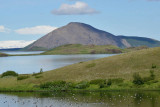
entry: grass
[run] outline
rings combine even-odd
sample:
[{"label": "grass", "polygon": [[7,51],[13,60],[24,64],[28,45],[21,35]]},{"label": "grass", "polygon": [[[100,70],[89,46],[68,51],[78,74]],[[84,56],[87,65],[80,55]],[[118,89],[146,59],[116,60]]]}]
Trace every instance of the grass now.
[{"label": "grass", "polygon": [[[135,89],[139,88],[146,89],[160,89],[160,53],[160,47],[156,47],[158,48],[153,48],[136,51],[131,52],[105,58],[90,61],[71,65],[61,68],[58,69],[45,72],[42,73],[40,78],[36,78],[30,74],[30,78],[25,79],[18,82],[16,77],[2,78],[0,78],[0,89],[3,88],[8,88],[8,89],[12,88],[17,89],[17,87],[23,88],[24,87],[29,90],[29,89],[33,89],[38,90],[37,86],[41,84],[46,82],[59,81],[64,81],[69,82],[78,83],[82,81],[89,81],[99,79],[103,79],[107,80],[112,79],[115,81],[114,79],[120,78],[124,80],[123,83],[119,83],[113,82],[110,87],[104,88],[108,90],[119,89]],[[150,70],[154,68],[155,79],[156,80],[150,83],[146,83],[140,86],[137,86],[132,83],[133,79],[133,74],[135,73],[139,73],[139,74],[142,78],[147,77],[150,75]],[[99,86],[91,86],[96,88]],[[90,86],[87,88],[91,88]]]}]

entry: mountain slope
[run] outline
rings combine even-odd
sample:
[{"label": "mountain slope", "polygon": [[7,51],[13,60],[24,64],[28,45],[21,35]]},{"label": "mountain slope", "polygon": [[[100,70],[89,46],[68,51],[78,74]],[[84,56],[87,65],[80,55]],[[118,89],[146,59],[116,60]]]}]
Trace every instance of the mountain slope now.
[{"label": "mountain slope", "polygon": [[[97,29],[89,25],[82,23],[74,22],[72,22],[67,25],[59,28],[47,34],[33,43],[23,49],[28,50],[46,50],[54,48],[62,45],[69,44],[75,44],[92,45],[90,44],[99,45],[114,45],[122,48],[127,47],[138,46],[142,45],[146,45],[152,47],[156,46],[160,46],[160,42],[151,39],[147,39],[147,42],[145,38],[144,37],[142,41],[141,39],[143,38],[136,37],[138,38],[120,36],[116,36],[110,33],[100,30]],[[134,41],[138,41],[139,42],[134,42]],[[146,44],[149,43],[149,45]]]},{"label": "mountain slope", "polygon": [[117,36],[121,39],[125,39],[130,45],[130,46],[134,47],[141,46],[156,47],[160,46],[160,42],[157,40],[152,39],[143,37],[136,37],[132,36],[134,37],[130,36],[131,37],[123,36]]},{"label": "mountain slope", "polygon": [[55,30],[49,33],[33,43],[26,48],[30,50],[36,47],[46,48],[47,49],[51,49],[62,45],[69,44],[81,44],[86,45],[90,44],[99,45],[113,45],[121,47],[124,47],[124,43],[123,45],[122,40],[111,34],[107,32],[99,30],[89,25],[81,23],[73,22],[65,26]]}]

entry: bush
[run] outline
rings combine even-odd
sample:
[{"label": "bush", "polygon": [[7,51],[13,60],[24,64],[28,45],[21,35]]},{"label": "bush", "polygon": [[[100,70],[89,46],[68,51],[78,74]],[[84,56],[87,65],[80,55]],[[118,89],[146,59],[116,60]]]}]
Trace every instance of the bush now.
[{"label": "bush", "polygon": [[14,71],[7,71],[3,73],[1,77],[10,76],[19,76],[17,75],[19,74]]},{"label": "bush", "polygon": [[137,85],[141,85],[145,83],[144,82],[140,75],[138,74],[140,73],[134,73],[133,75],[133,79],[134,77],[133,83]]},{"label": "bush", "polygon": [[75,86],[75,88],[80,89],[84,89],[89,87],[90,86],[89,82],[83,81],[79,83]]},{"label": "bush", "polygon": [[65,81],[56,81],[52,82],[48,82],[41,84],[40,83],[40,88],[47,89],[47,88],[53,90],[63,90],[67,89],[67,86]]},{"label": "bush", "polygon": [[18,75],[17,80],[23,80],[29,78],[29,76],[27,75],[21,75],[23,76],[19,76]]},{"label": "bush", "polygon": [[154,64],[152,64],[152,69],[156,68],[157,66]]},{"label": "bush", "polygon": [[106,84],[106,80],[104,79],[97,79],[96,80],[92,80],[91,79],[90,84]]},{"label": "bush", "polygon": [[105,84],[99,84],[99,88],[104,88],[105,86]]},{"label": "bush", "polygon": [[111,86],[112,84],[112,80],[110,78],[107,82],[107,86]]},{"label": "bush", "polygon": [[115,79],[111,79],[112,83],[117,84],[123,83],[124,79],[120,78],[113,78]]},{"label": "bush", "polygon": [[107,86],[111,86],[113,84],[118,84],[123,83],[124,79],[120,78],[116,78],[112,79],[109,79],[107,82]]},{"label": "bush", "polygon": [[155,78],[154,70],[150,70],[150,76],[151,80],[154,80]]}]

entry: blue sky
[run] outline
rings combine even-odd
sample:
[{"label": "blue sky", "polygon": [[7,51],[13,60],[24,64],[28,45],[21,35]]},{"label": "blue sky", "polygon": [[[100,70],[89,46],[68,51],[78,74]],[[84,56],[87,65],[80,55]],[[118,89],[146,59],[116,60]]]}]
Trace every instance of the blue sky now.
[{"label": "blue sky", "polygon": [[156,39],[160,41],[160,0],[0,0],[0,47],[18,46],[20,44],[24,46],[43,36],[47,33],[57,28],[65,25],[71,22],[81,22],[89,24],[99,29],[104,30],[111,33],[116,35],[137,36],[147,37]]}]

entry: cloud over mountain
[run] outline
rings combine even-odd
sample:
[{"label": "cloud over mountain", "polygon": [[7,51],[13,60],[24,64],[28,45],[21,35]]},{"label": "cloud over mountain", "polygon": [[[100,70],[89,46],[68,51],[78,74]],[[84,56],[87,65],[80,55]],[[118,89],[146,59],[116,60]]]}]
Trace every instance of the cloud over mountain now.
[{"label": "cloud over mountain", "polygon": [[59,9],[56,9],[52,11],[52,14],[59,15],[79,15],[90,14],[94,14],[99,13],[99,12],[92,8],[88,6],[89,5],[83,2],[77,1],[76,3],[71,5],[69,4],[62,4]]},{"label": "cloud over mountain", "polygon": [[0,41],[0,49],[13,48],[22,48],[34,42],[35,40],[30,41],[18,40],[11,40],[9,41]]},{"label": "cloud over mountain", "polygon": [[15,30],[16,33],[26,35],[33,35],[42,34],[46,34],[58,28],[56,27],[43,25],[42,26],[28,27]]}]

